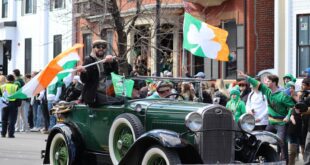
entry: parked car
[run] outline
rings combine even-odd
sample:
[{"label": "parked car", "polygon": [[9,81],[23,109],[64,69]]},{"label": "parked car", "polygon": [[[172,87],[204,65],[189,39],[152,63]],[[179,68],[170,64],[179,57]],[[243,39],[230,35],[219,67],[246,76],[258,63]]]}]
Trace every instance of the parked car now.
[{"label": "parked car", "polygon": [[279,162],[279,156],[275,146],[279,146],[282,143],[276,135],[268,132],[251,132],[255,124],[254,116],[246,114],[240,118],[238,124],[234,121],[232,113],[224,107],[219,105],[201,103],[170,99],[141,99],[139,100],[127,100],[124,105],[105,105],[99,108],[92,108],[83,104],[75,104],[69,103],[62,105],[55,106],[54,109],[60,122],[51,130],[46,142],[46,149],[42,153],[44,164],[159,164],[207,164],[230,163],[248,163]]}]

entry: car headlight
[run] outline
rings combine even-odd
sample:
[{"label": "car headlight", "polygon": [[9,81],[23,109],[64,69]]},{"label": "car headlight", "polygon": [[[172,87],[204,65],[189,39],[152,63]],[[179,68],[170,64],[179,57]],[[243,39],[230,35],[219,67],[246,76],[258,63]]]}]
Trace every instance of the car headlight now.
[{"label": "car headlight", "polygon": [[135,111],[137,112],[141,112],[142,110],[142,105],[141,104],[137,104],[135,107]]},{"label": "car headlight", "polygon": [[246,132],[250,132],[254,129],[255,125],[255,119],[253,115],[249,114],[243,114],[239,119],[238,124],[241,129]]},{"label": "car headlight", "polygon": [[193,113],[189,113],[187,116],[186,115],[185,122],[186,127],[190,129],[191,131],[195,132],[200,130],[202,126],[203,121],[201,115],[195,112],[191,112]]}]

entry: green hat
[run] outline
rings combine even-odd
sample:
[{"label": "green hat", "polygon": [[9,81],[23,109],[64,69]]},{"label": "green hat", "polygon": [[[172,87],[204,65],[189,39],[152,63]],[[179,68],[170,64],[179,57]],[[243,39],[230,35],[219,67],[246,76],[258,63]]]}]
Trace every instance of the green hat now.
[{"label": "green hat", "polygon": [[237,88],[233,88],[232,90],[231,88],[230,95],[235,95],[240,96],[240,92]]},{"label": "green hat", "polygon": [[151,79],[146,79],[145,82],[148,83],[152,83],[154,81]]},{"label": "green hat", "polygon": [[296,78],[291,74],[287,73],[289,74],[285,74],[283,78],[283,79],[287,78],[291,79],[289,80],[292,81],[295,83],[296,82]]}]

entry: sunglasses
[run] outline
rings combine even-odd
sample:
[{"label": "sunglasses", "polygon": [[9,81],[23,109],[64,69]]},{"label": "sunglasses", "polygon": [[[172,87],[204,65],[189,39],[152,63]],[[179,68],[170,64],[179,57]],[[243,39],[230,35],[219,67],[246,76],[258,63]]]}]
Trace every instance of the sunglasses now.
[{"label": "sunglasses", "polygon": [[106,45],[97,45],[96,48],[98,49],[102,48],[100,49],[104,49],[108,46]]},{"label": "sunglasses", "polygon": [[169,90],[164,90],[166,91],[156,91],[160,94],[162,94],[166,92],[167,91]]},{"label": "sunglasses", "polygon": [[241,84],[238,86],[242,87],[247,86],[245,84]]}]

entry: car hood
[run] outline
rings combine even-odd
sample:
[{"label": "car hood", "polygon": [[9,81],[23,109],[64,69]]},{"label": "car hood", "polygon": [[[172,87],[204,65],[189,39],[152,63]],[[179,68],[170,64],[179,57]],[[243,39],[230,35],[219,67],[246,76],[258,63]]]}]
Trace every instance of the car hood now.
[{"label": "car hood", "polygon": [[130,102],[129,105],[130,107],[134,109],[137,105],[142,105],[140,106],[144,109],[152,109],[165,110],[182,112],[182,111],[187,113],[201,110],[207,108],[208,106],[212,106],[212,104],[201,103],[189,101],[181,101],[169,99],[141,99],[143,100],[138,100]]}]

